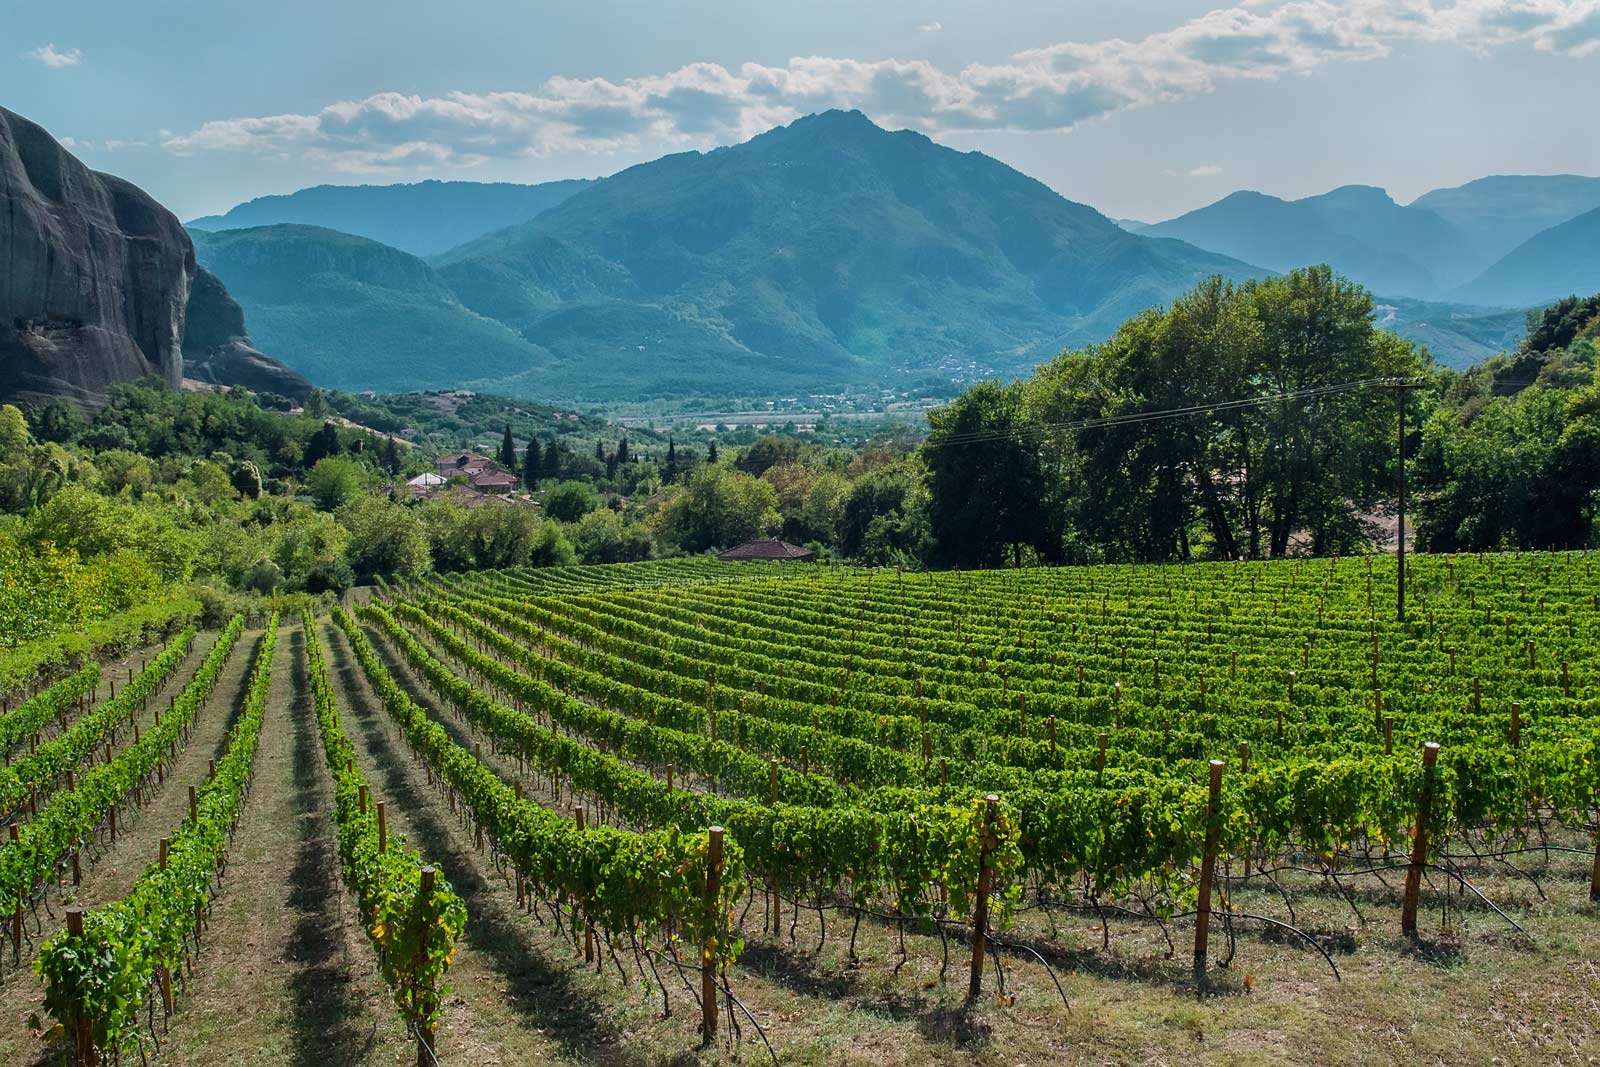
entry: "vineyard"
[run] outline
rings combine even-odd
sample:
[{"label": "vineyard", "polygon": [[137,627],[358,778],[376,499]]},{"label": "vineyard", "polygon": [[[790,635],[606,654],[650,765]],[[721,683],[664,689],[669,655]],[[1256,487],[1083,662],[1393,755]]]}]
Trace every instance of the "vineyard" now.
[{"label": "vineyard", "polygon": [[128,658],[120,647],[16,683],[0,716],[1,911],[0,1052],[15,1063],[898,1063],[1446,1061],[1585,1062],[1600,1053],[1600,993],[1590,963],[1600,952],[1600,578],[1588,553],[1420,557],[1407,569],[1407,619],[1398,620],[1393,559],[925,573],[685,561],[442,575],[377,590],[324,614],[234,620],[220,632],[162,634]]}]

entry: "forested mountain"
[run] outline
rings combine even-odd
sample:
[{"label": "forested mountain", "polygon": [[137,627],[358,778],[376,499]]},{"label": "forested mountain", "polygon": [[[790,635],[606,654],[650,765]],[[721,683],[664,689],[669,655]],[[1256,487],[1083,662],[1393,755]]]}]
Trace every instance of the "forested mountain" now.
[{"label": "forested mountain", "polygon": [[548,355],[502,325],[466,310],[425,261],[372,240],[318,227],[289,224],[212,233],[192,230],[198,260],[222,279],[245,306],[256,338],[320,386],[354,391],[460,387],[528,372],[549,363]]},{"label": "forested mountain", "polygon": [[315,225],[367,237],[421,257],[436,254],[496,230],[532,219],[590,184],[587,180],[554,181],[532,185],[432,180],[409,184],[345,186],[324,185],[301,189],[291,194],[260,197],[234,207],[224,214],[196,218],[186,224],[192,229],[220,231],[287,223]]},{"label": "forested mountain", "polygon": [[1344,186],[1322,195],[1291,201],[1256,192],[1240,191],[1208,206],[1138,231],[1143,234],[1175,238],[1281,272],[1314,263],[1323,263],[1383,295],[1430,299],[1472,275],[1468,241],[1456,227],[1428,210],[1397,205],[1383,190],[1367,186]]},{"label": "forested mountain", "polygon": [[980,153],[957,153],[913,132],[886,132],[855,111],[811,115],[734,147],[669,156],[600,181],[537,219],[468,244],[435,261],[465,306],[509,324],[558,358],[540,385],[559,397],[637,399],[726,389],[729,378],[761,381],[776,389],[821,389],[917,381],[947,364],[976,364],[977,372],[1020,372],[1067,344],[1104,337],[1126,316],[1171,297],[1210,273],[1240,278],[1260,272],[1246,264],[1174,241],[1130,235],[1099,213]]}]

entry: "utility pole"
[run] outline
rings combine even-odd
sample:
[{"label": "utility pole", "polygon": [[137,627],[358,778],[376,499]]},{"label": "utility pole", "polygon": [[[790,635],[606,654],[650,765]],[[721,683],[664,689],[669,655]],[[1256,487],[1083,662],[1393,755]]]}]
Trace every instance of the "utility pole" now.
[{"label": "utility pole", "polygon": [[1420,388],[1422,383],[1397,380],[1392,384],[1397,402],[1398,512],[1397,539],[1397,619],[1404,624],[1405,618],[1406,489],[1405,448],[1406,424],[1406,396],[1408,391]]}]

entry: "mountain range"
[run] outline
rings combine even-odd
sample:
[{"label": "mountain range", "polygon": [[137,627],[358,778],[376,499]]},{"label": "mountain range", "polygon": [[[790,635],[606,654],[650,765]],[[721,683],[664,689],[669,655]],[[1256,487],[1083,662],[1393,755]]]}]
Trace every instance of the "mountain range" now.
[{"label": "mountain range", "polygon": [[1317,196],[1287,200],[1252,191],[1236,192],[1214,203],[1158,224],[1124,223],[1141,235],[1173,237],[1277,271],[1322,261],[1381,295],[1502,307],[1541,304],[1571,293],[1592,291],[1595,272],[1570,258],[1594,224],[1555,233],[1600,206],[1600,177],[1554,176],[1497,176],[1427,193],[1404,207],[1379,188],[1348,185]]},{"label": "mountain range", "polygon": [[[979,152],[957,152],[910,131],[886,132],[855,111],[810,115],[731,147],[671,155],[596,181],[523,186],[446,182],[310,189],[251,202],[184,228],[128,182],[88,171],[44,131],[9,113],[4,250],[14,268],[0,283],[0,326],[23,378],[93,404],[109,381],[151,371],[302,393],[306,382],[261,353],[264,348],[323,386],[384,391],[462,387],[571,402],[704,401],[814,393],[943,395],[980,376],[1021,374],[1065,346],[1096,342],[1140,310],[1169,301],[1208,274],[1243,279],[1324,261],[1375,291],[1381,324],[1427,344],[1443,362],[1462,365],[1505,348],[1520,331],[1523,308],[1599,287],[1600,178],[1500,176],[1432,192],[1405,206],[1375,187],[1349,186],[1297,201],[1244,192],[1161,224],[1118,223]],[[142,241],[167,258],[133,271],[131,250]],[[116,365],[104,374],[86,373],[98,356]],[[178,328],[145,338],[153,321]],[[81,282],[51,278],[65,264]]]},{"label": "mountain range", "polygon": [[234,230],[286,223],[326,227],[377,241],[417,256],[435,255],[488,233],[532,219],[592,183],[585,180],[564,180],[531,185],[430,180],[417,183],[350,186],[319,185],[285,195],[264,196],[238,205],[221,215],[199,217],[186,223],[189,228],[210,231]]},{"label": "mountain range", "polygon": [[[449,374],[428,384],[475,383],[481,388],[570,400],[633,401],[887,389],[947,391],[961,377],[1022,372],[1066,345],[1098,340],[1139,309],[1170,299],[1210,273],[1245,279],[1260,269],[1177,241],[1139,237],[986,155],[952,151],[917,133],[883,131],[857,112],[825,112],[727,148],[668,156],[596,182],[534,218],[429,259],[445,293],[412,260],[397,281],[392,260],[367,247],[324,248],[307,268],[307,242],[338,245],[335,234],[270,227],[197,236],[198,256],[241,295],[258,336],[311,374],[387,390],[396,374]],[[465,359],[441,358],[437,342],[400,361],[393,336],[357,325],[393,303],[400,288],[411,310],[437,327],[421,334],[436,342],[454,323],[500,323],[510,330]],[[523,359],[520,373],[504,374],[503,360]]]}]

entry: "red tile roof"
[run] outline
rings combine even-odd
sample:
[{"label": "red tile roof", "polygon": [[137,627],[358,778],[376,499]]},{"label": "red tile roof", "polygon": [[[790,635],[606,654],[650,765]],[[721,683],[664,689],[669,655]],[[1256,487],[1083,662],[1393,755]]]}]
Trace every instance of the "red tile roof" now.
[{"label": "red tile roof", "polygon": [[815,559],[815,553],[809,550],[778,539],[766,539],[747,542],[719,554],[718,559],[725,561],[789,561],[808,562]]}]

